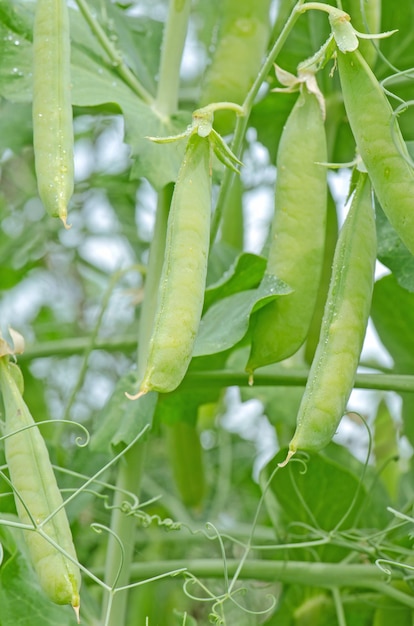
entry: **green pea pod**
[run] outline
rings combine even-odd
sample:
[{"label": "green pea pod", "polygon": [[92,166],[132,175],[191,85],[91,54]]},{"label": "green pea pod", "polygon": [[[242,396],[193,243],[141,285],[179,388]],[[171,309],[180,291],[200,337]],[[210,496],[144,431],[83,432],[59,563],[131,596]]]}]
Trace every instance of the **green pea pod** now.
[{"label": "green pea pod", "polygon": [[324,256],[321,277],[315,307],[310,325],[305,347],[304,354],[305,361],[310,365],[314,357],[319,339],[321,326],[331,275],[333,259],[338,236],[338,218],[336,205],[331,193],[328,191],[327,214],[325,237]]},{"label": "green pea pod", "polygon": [[[63,501],[56,481],[46,445],[22,397],[16,381],[16,374],[9,369],[8,357],[1,357],[0,362],[0,386],[5,409],[5,454],[12,484],[15,490],[15,500],[17,512],[21,522],[30,526],[34,523],[39,525],[62,505]],[[79,596],[80,580],[80,572],[78,566],[66,557],[35,530],[23,532],[34,568],[38,576],[40,584],[50,600],[58,604],[72,604],[78,615],[80,600]],[[73,559],[77,559],[70,528],[65,509],[63,507],[41,527],[45,534]],[[22,427],[27,429],[17,433]]]},{"label": "green pea pod", "polygon": [[280,361],[294,354],[306,339],[315,306],[323,264],[327,197],[326,168],[322,163],[327,161],[326,137],[322,112],[316,95],[303,86],[302,93],[295,104],[284,128],[278,149],[275,197],[275,210],[266,273],[274,275],[283,280],[294,290],[291,294],[278,298],[258,311],[252,321],[252,340],[251,351],[246,370],[251,373],[258,367]]},{"label": "green pea pod", "polygon": [[[201,92],[200,101],[201,106],[214,102],[228,101],[242,104],[259,71],[266,49],[270,32],[270,21],[269,16],[270,0],[225,0],[220,6],[221,25],[219,29],[218,40],[211,63],[207,69]],[[234,122],[234,114],[228,111],[220,111],[215,114],[215,128],[222,134],[227,134],[233,130]]]},{"label": "green pea pod", "polygon": [[74,183],[72,108],[71,102],[69,17],[66,0],[37,0],[33,36],[33,140],[35,159],[35,165],[39,194],[46,210],[51,216],[61,218],[66,227],[67,206],[73,193]]},{"label": "green pea pod", "polygon": [[371,69],[358,51],[343,54],[338,51],[337,56],[339,72],[346,111],[359,153],[369,174],[375,193],[387,217],[410,252],[414,255],[414,213],[413,209],[414,187],[414,170],[410,163],[408,151],[397,122],[393,115],[393,110],[389,102]]},{"label": "green pea pod", "polygon": [[303,450],[317,451],[325,447],[331,440],[343,415],[352,389],[365,335],[371,304],[376,256],[376,232],[371,190],[367,175],[363,173],[359,178],[348,215],[339,235],[334,257],[331,281],[328,293],[319,341],[297,417],[297,427],[289,446],[289,454],[285,464],[298,449]]},{"label": "green pea pod", "polygon": [[154,323],[148,349],[148,357],[145,371],[138,396],[152,390],[163,392],[173,391],[181,382],[187,370],[190,361],[202,311],[208,259],[211,211],[210,143],[208,138],[202,138],[195,133],[190,136],[174,190],[168,221],[165,257],[161,277]]}]

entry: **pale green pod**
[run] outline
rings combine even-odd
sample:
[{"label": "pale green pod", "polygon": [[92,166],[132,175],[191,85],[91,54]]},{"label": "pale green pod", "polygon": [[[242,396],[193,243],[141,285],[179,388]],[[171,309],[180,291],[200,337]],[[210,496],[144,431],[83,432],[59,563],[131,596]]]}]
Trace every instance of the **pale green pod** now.
[{"label": "pale green pod", "polygon": [[367,170],[377,197],[385,214],[410,252],[414,255],[414,169],[411,165],[409,154],[397,121],[393,116],[393,110],[384,92],[374,74],[357,49],[356,51],[345,54],[338,51],[337,58],[342,90],[346,112],[356,144],[359,153]]},{"label": "pale green pod", "polygon": [[210,145],[209,138],[201,138],[195,132],[189,139],[174,191],[168,221],[165,257],[160,282],[155,319],[149,344],[146,368],[140,388],[140,393],[145,393],[151,390],[169,392],[175,389],[183,379],[191,359],[203,307],[210,233],[211,207]]},{"label": "pale green pod", "polygon": [[[220,5],[219,13],[221,21],[218,31],[218,39],[211,63],[207,68],[200,94],[200,105],[203,106],[213,102],[230,101],[238,104],[242,104],[260,69],[266,49],[270,33],[271,21],[269,15],[271,0],[224,0]],[[233,130],[235,119],[234,113],[227,111],[218,111],[215,116],[215,128],[222,134],[227,134]]]},{"label": "pale green pod", "polygon": [[277,160],[277,175],[275,193],[275,213],[273,219],[266,272],[284,281],[292,288],[293,292],[271,302],[256,313],[252,321],[252,346],[246,370],[251,373],[259,367],[280,361],[294,354],[305,341],[314,311],[323,265],[327,204],[327,190],[326,171],[327,151],[323,115],[316,95],[309,92],[304,84],[302,92],[294,106],[285,125],[279,145]]},{"label": "pale green pod", "polygon": [[317,451],[325,447],[331,440],[345,411],[346,405],[352,390],[366,331],[371,304],[376,256],[376,232],[371,189],[368,177],[364,174],[360,176],[347,218],[340,232],[335,252],[331,279],[324,313],[319,341],[309,374],[307,383],[298,413],[296,430],[290,443],[288,460],[297,450],[306,450]]},{"label": "pale green pod", "polygon": [[[31,516],[37,526],[52,513],[61,506],[63,501],[56,480],[45,443],[17,386],[15,373],[10,371],[7,357],[1,357],[0,362],[0,385],[5,411],[5,454],[11,480],[15,493],[15,502],[19,519],[23,524],[32,525]],[[79,591],[81,581],[79,567],[65,556],[37,532],[33,531],[24,531],[25,539],[32,562],[41,586],[50,600],[58,604],[71,604],[78,614],[80,604]],[[47,523],[42,526],[42,530],[61,548],[76,561],[76,555],[69,524],[65,509],[61,508]],[[31,426],[25,430],[14,434],[18,429]]]},{"label": "pale green pod", "polygon": [[37,0],[33,36],[33,140],[35,159],[35,165],[39,195],[46,210],[51,216],[61,218],[66,227],[67,207],[74,189],[73,133],[70,72],[70,46],[69,17],[66,0]]}]

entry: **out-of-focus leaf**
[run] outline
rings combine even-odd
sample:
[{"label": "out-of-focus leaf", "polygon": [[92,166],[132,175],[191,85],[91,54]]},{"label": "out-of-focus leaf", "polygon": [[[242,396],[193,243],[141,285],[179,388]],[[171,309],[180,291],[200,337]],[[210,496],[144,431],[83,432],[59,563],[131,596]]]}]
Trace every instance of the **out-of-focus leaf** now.
[{"label": "out-of-focus leaf", "polygon": [[378,240],[378,259],[392,271],[399,284],[405,289],[414,293],[414,257],[405,246],[397,233],[386,217],[380,205],[376,201],[376,224]]},{"label": "out-of-focus leaf", "polygon": [[399,453],[396,432],[396,425],[384,400],[379,405],[375,419],[374,426],[374,454],[377,469],[380,473],[381,480],[385,486],[392,501],[395,503],[398,491],[400,475],[400,470],[398,464]]},{"label": "out-of-focus leaf", "polygon": [[[414,294],[401,287],[393,275],[388,275],[376,282],[374,288],[371,315],[376,329],[382,342],[394,360],[394,369],[396,373],[407,374],[412,374],[414,370],[414,335],[412,331],[414,323]],[[414,445],[414,423],[412,419],[414,408],[414,394],[408,393],[402,393],[403,403],[403,409],[402,413],[404,425],[404,433]]]}]

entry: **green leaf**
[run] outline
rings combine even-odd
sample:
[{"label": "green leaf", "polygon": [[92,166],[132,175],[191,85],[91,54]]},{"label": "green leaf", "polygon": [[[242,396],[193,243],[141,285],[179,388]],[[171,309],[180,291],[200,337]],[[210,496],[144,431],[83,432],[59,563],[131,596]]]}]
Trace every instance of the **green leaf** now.
[{"label": "green leaf", "polygon": [[[368,508],[367,503],[368,495],[365,486],[361,486],[355,505],[350,509],[358,490],[363,468],[362,464],[357,464],[360,474],[355,474],[352,469],[356,462],[346,450],[342,448],[340,457],[338,458],[339,447],[331,443],[331,450],[335,450],[335,458],[329,458],[327,454],[310,454],[305,471],[302,463],[294,462],[277,471],[270,488],[275,495],[282,509],[286,523],[302,523],[328,531],[332,530],[344,519],[341,529],[352,528],[356,524],[363,527],[367,525],[380,525],[390,518],[385,509],[384,495],[382,490],[377,491],[371,490]],[[261,484],[275,468],[277,463],[285,459],[286,450],[281,450],[265,468],[261,480]]]},{"label": "green leaf", "polygon": [[375,463],[382,482],[385,486],[392,501],[396,501],[400,479],[400,471],[398,463],[399,452],[397,438],[396,425],[392,417],[387,405],[384,400],[379,404],[374,423],[374,450]]},{"label": "green leaf", "polygon": [[[173,117],[160,116],[152,106],[143,102],[120,77],[116,70],[105,57],[102,49],[92,34],[79,12],[70,11],[72,48],[71,52],[72,104],[81,107],[96,107],[103,104],[112,104],[124,114],[126,141],[130,144],[133,161],[132,176],[137,178],[145,176],[156,189],[160,189],[170,182],[175,181],[184,151],[183,144],[159,146],[145,138],[149,136],[164,136],[177,134],[184,131],[192,117],[188,112],[179,113]],[[5,24],[0,22],[0,38],[5,42],[0,57],[0,95],[14,103],[29,102],[32,96],[32,43],[12,32]],[[145,37],[141,44],[145,45]]]},{"label": "green leaf", "polygon": [[107,452],[109,448],[116,454],[129,444],[144,427],[151,424],[157,400],[157,394],[153,392],[148,393],[133,402],[125,396],[125,392],[134,393],[137,389],[137,381],[135,372],[129,372],[118,380],[114,392],[100,416],[100,421],[91,439],[91,451]]},{"label": "green leaf", "polygon": [[205,295],[204,308],[207,309],[215,302],[231,295],[235,293],[250,289],[258,286],[264,274],[266,266],[266,259],[253,253],[248,253],[242,252],[236,259],[228,270],[224,272],[220,279],[206,289]]},{"label": "green leaf", "polygon": [[395,363],[395,369],[400,372],[412,373],[414,365],[414,335],[412,331],[414,326],[414,294],[401,287],[393,275],[388,275],[376,282],[374,288],[372,304],[372,319],[382,342],[393,358]]},{"label": "green leaf", "polygon": [[[394,360],[394,369],[396,373],[412,374],[414,366],[414,335],[412,331],[414,322],[414,294],[402,288],[393,275],[389,275],[376,282],[374,287],[371,316],[376,329],[382,342]],[[414,423],[412,416],[414,409],[414,394],[408,393],[402,393],[403,405],[402,415],[404,424],[404,432],[412,444],[414,444]]]},{"label": "green leaf", "polygon": [[269,302],[277,297],[291,292],[290,288],[282,281],[273,276],[267,275],[257,289],[243,291],[229,296],[211,306],[201,321],[194,349],[193,356],[202,356],[224,351],[238,343],[244,336],[248,329],[251,314]]},{"label": "green leaf", "polygon": [[405,246],[397,233],[388,220],[378,202],[376,202],[376,224],[378,240],[378,259],[392,271],[399,284],[405,289],[414,292],[414,257]]}]

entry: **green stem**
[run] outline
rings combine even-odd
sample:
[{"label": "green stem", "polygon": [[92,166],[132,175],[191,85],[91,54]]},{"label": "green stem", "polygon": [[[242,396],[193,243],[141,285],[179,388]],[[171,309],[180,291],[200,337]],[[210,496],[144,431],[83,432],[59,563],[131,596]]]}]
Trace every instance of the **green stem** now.
[{"label": "green stem", "polygon": [[[189,372],[183,382],[181,387],[201,388],[218,386],[225,387],[232,386],[249,387],[249,376],[244,372],[240,372],[225,370],[218,370],[216,371],[197,371]],[[361,389],[404,392],[414,392],[414,375],[386,374],[361,374],[356,375],[354,387]],[[308,372],[305,370],[269,375],[271,374],[255,374],[254,379],[254,385],[251,387],[286,386],[302,387],[306,385]]]},{"label": "green stem", "polygon": [[191,4],[191,0],[170,0],[168,18],[164,32],[159,73],[159,79],[158,88],[155,105],[156,110],[161,114],[168,116],[176,111],[178,104],[178,96],[180,69],[187,31]]},{"label": "green stem", "polygon": [[[83,353],[90,345],[90,337],[80,337],[46,342],[28,347],[24,354],[18,356],[18,360],[22,362],[29,361],[37,358],[52,357],[62,358],[76,354]],[[249,377],[244,371],[212,370],[210,371],[189,371],[182,384],[183,387],[190,386],[194,388],[239,386],[244,387],[249,387]],[[404,374],[390,374],[386,373],[364,374],[356,374],[354,388],[364,389],[414,393],[414,375]],[[255,374],[253,387],[285,386],[290,387],[305,387],[308,374],[307,370],[291,371],[278,374]],[[94,349],[110,351],[108,352],[134,350],[137,342],[135,334],[131,334],[112,338],[100,338],[95,340]]]},{"label": "green stem", "polygon": [[143,86],[126,64],[120,52],[115,47],[97,20],[91,12],[85,0],[75,0],[85,20],[108,56],[112,65],[124,81],[139,98],[149,105],[153,104],[154,98]]},{"label": "green stem", "polygon": [[333,587],[331,591],[336,611],[338,626],[346,626],[346,619],[342,600],[340,591],[338,587]]},{"label": "green stem", "polygon": [[[26,351],[18,357],[20,362],[30,361],[35,359],[52,357],[63,358],[83,353],[88,350],[91,344],[91,339],[89,335],[88,336],[74,337],[43,342],[38,344],[28,345]],[[123,352],[135,350],[137,345],[137,341],[136,332],[131,334],[121,335],[113,337],[106,337],[96,338],[93,347],[94,350],[104,350],[110,352]]]},{"label": "green stem", "polygon": [[[239,575],[239,579],[245,579],[320,587],[328,589],[346,587],[371,589],[395,599],[407,606],[414,608],[414,597],[399,590],[385,582],[386,576],[379,568],[374,565],[287,561],[250,560],[245,562]],[[134,563],[131,568],[131,576],[134,581],[140,581],[157,576],[165,572],[185,568],[194,576],[200,578],[223,578],[223,561],[219,559],[195,559],[189,560],[156,561],[145,563]],[[239,559],[230,559],[226,561],[228,576],[234,575],[239,568]],[[395,579],[401,579],[397,572]]]},{"label": "green stem", "polygon": [[[243,104],[244,116],[237,117],[234,136],[231,146],[232,151],[240,160],[244,137],[246,132],[249,118],[255,99],[262,84],[271,70],[277,56],[280,52],[297,20],[301,13],[301,8],[305,0],[299,0],[293,9],[283,28],[265,60]],[[216,238],[221,218],[235,174],[226,167],[223,178],[212,223],[211,242]]]},{"label": "green stem", "polygon": [[[111,519],[111,533],[108,538],[105,568],[105,583],[111,587],[116,584],[116,588],[128,585],[130,578],[130,574],[135,542],[136,521],[134,516],[127,516],[120,506],[125,499],[125,490],[137,494],[137,487],[140,483],[146,448],[144,440],[140,440],[128,451],[120,462],[117,477],[117,489],[113,504],[114,508]],[[109,596],[104,597],[102,622],[109,626],[122,626],[125,622],[128,593],[123,591],[113,595],[110,615],[108,615]],[[122,545],[122,555],[119,543],[115,540],[114,535],[118,538]],[[120,568],[121,558],[123,567]]]}]

